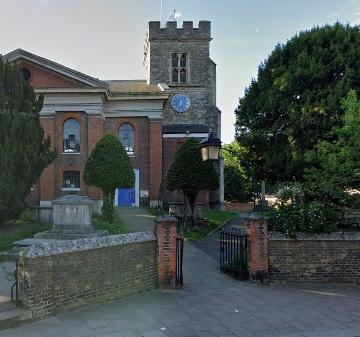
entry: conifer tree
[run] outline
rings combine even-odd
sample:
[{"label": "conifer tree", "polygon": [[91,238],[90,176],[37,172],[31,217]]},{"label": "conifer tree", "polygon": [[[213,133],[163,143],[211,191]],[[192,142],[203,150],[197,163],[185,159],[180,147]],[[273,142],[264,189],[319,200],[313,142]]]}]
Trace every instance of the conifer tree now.
[{"label": "conifer tree", "polygon": [[32,187],[40,176],[42,172],[55,158],[56,154],[51,149],[50,138],[44,136],[44,132],[40,123],[39,114],[42,108],[43,100],[42,96],[37,97],[28,82],[23,79],[22,73],[16,65],[4,63],[0,55],[0,224],[10,219],[17,218],[26,205],[25,199]]},{"label": "conifer tree", "polygon": [[199,143],[197,140],[190,138],[183,144],[175,154],[171,164],[166,175],[166,188],[170,191],[179,190],[183,192],[185,197],[187,209],[185,223],[186,227],[190,226],[191,228],[195,223],[195,204],[198,193],[203,190],[216,190],[219,184],[218,177],[212,163],[208,161],[202,161],[201,154],[199,148]]},{"label": "conifer tree", "polygon": [[120,187],[125,188],[133,187],[135,182],[135,176],[131,162],[124,148],[117,137],[108,133],[97,143],[86,164],[84,172],[84,180],[86,184],[101,188],[104,194],[103,215],[104,219],[110,223],[113,223],[115,189]]}]

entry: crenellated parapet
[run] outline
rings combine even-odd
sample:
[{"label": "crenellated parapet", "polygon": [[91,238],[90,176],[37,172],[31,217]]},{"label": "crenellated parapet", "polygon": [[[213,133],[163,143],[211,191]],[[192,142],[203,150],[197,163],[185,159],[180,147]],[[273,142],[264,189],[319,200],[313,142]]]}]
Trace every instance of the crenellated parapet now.
[{"label": "crenellated parapet", "polygon": [[150,21],[148,27],[148,35],[147,37],[149,41],[160,40],[187,40],[185,39],[194,40],[211,40],[211,21],[199,21],[198,28],[194,28],[193,21],[184,21],[181,27],[178,27],[178,23],[175,21],[167,21],[165,27],[161,27],[160,21]]}]

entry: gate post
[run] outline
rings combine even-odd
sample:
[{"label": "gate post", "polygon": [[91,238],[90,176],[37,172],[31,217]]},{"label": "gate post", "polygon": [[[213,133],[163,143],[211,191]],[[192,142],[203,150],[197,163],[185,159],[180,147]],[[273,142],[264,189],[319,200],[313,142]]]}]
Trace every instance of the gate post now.
[{"label": "gate post", "polygon": [[268,220],[264,216],[256,214],[249,214],[245,219],[244,226],[248,235],[248,257],[249,275],[249,279],[255,281],[268,282]]},{"label": "gate post", "polygon": [[177,221],[174,217],[166,216],[162,216],[157,218],[155,222],[155,228],[157,239],[157,253],[158,275],[159,284],[160,288],[175,289],[176,287],[176,248],[177,226]]}]

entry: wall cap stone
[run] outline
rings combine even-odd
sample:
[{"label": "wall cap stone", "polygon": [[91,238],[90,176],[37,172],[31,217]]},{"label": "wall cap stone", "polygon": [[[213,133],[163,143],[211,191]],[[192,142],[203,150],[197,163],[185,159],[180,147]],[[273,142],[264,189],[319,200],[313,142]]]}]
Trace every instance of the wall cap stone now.
[{"label": "wall cap stone", "polygon": [[78,240],[65,240],[61,242],[57,241],[56,242],[49,240],[49,242],[36,245],[24,249],[20,254],[22,257],[29,258],[43,257],[48,256],[72,252],[103,248],[114,246],[130,244],[139,242],[152,241],[156,240],[155,233],[148,231],[150,232],[138,232],[126,234],[113,235],[80,239]]},{"label": "wall cap stone", "polygon": [[278,241],[282,240],[283,241],[337,241],[360,241],[360,232],[342,232],[324,233],[320,234],[308,233],[297,233],[295,238],[289,238],[284,234],[279,232],[271,231],[269,234],[269,240]]},{"label": "wall cap stone", "polygon": [[93,205],[94,203],[94,201],[88,197],[87,196],[73,195],[64,195],[52,201],[52,204],[55,205]]},{"label": "wall cap stone", "polygon": [[250,213],[243,218],[246,220],[267,220],[270,218],[268,217],[267,217],[259,213]]},{"label": "wall cap stone", "polygon": [[158,217],[157,217],[155,221],[157,222],[155,223],[171,222],[177,222],[176,218],[172,216],[168,215],[162,215]]}]

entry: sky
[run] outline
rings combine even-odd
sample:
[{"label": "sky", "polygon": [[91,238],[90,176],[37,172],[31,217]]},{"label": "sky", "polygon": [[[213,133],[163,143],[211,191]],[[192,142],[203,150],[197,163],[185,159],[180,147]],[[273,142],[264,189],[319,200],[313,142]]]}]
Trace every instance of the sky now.
[{"label": "sky", "polygon": [[[160,21],[161,0],[0,0],[0,54],[5,54],[17,48],[21,48],[87,74],[104,80],[115,79],[145,79],[142,66],[144,38],[148,21]],[[217,65],[217,104],[222,112],[222,141],[229,144],[234,138],[235,109],[246,88],[257,75],[257,69],[260,63],[266,59],[277,43],[284,43],[298,32],[309,29],[316,25],[332,24],[338,21],[354,25],[360,23],[360,0],[185,0],[163,0],[163,20],[168,19],[174,9],[182,14],[180,20],[188,21],[211,20],[212,27],[211,57]]]}]

